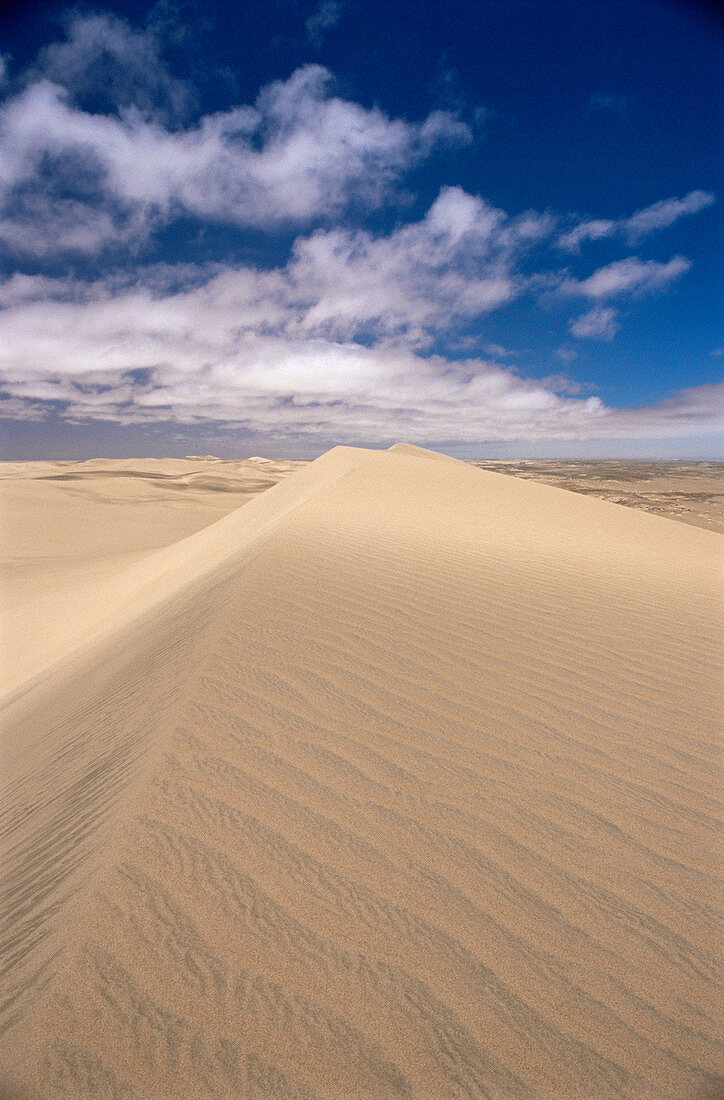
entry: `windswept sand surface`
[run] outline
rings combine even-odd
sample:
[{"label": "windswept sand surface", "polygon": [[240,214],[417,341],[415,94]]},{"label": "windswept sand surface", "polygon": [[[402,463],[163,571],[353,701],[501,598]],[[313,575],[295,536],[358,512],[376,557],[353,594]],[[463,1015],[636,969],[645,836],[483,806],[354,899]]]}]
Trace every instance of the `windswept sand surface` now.
[{"label": "windswept sand surface", "polygon": [[123,601],[131,582],[127,567],[144,559],[149,551],[168,546],[225,516],[308,463],[291,461],[278,462],[256,457],[242,461],[190,456],[186,459],[108,460],[0,463],[0,612],[5,632],[0,691],[10,689],[86,638],[90,627],[107,618],[115,591]]},{"label": "windswept sand surface", "polygon": [[721,753],[718,727],[722,538],[714,533],[403,446],[384,452],[337,448],[208,526],[178,515],[154,542],[150,511],[143,534],[107,532],[107,559],[35,649],[31,668],[18,657],[4,707],[1,813],[5,899],[0,1094],[9,1097],[392,1097],[473,1097],[596,1100],[617,1097],[713,1098],[722,1095],[724,1064],[721,989]]}]

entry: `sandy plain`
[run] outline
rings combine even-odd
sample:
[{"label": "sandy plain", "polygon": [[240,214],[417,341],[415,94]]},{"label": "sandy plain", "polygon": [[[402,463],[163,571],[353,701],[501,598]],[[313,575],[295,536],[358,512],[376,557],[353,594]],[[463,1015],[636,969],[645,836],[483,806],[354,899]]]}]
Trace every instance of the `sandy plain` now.
[{"label": "sandy plain", "polygon": [[399,445],[387,452],[338,447],[313,463],[227,462],[205,458],[136,463],[1,464],[4,674],[0,823],[3,887],[0,1094],[9,1097],[347,1097],[714,1098],[724,1087],[721,980],[721,535],[640,510]]}]

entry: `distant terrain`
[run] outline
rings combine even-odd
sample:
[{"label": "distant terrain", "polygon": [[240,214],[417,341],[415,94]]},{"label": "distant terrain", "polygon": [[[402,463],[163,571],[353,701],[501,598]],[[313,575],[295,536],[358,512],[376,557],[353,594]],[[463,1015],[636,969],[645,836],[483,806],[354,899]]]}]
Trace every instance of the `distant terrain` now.
[{"label": "distant terrain", "polygon": [[530,479],[639,509],[704,528],[724,532],[724,462],[694,461],[548,460],[479,460],[472,463],[479,468]]}]

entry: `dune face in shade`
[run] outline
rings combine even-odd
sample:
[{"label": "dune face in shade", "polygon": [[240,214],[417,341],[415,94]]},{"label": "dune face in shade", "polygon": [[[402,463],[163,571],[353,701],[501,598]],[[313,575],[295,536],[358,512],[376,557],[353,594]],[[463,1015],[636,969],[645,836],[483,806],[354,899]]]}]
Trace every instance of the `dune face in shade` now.
[{"label": "dune face in shade", "polygon": [[0,1078],[4,1094],[21,1097],[372,1097],[619,1098],[716,1096],[724,1073],[717,911],[721,904],[720,753],[717,724],[721,535],[405,446],[383,452],[337,447],[228,514],[160,541],[108,540],[108,564],[77,591],[75,624],[57,622],[4,699],[2,792],[4,907],[12,920],[3,939]]}]

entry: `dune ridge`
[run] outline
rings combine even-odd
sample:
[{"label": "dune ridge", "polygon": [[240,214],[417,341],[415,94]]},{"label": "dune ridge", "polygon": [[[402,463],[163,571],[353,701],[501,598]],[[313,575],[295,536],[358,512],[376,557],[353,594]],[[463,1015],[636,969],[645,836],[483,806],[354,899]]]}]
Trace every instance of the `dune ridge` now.
[{"label": "dune ridge", "polygon": [[0,1085],[12,1096],[625,1097],[716,1096],[724,1073],[720,991],[721,820],[718,680],[721,537],[403,445],[384,453],[338,447],[203,531],[124,564],[75,601],[75,619],[17,668],[4,702],[2,822],[5,911]]},{"label": "dune ridge", "polygon": [[[27,492],[48,479],[48,464],[38,463],[39,472],[19,485],[19,500],[4,494],[3,518],[6,525],[19,527],[25,536],[10,538],[11,547],[25,551],[20,579],[10,553],[4,580],[3,623],[9,642],[4,648],[0,682],[0,696],[20,688],[21,684],[104,629],[115,629],[130,597],[140,593],[139,607],[145,607],[149,599],[164,599],[162,590],[155,597],[150,589],[165,575],[182,586],[198,566],[172,551],[172,546],[192,548],[184,539],[222,518],[203,499],[168,512],[168,500],[155,491],[146,501],[131,497],[130,507],[125,507],[124,494],[118,490],[118,478],[171,481],[175,487],[207,480],[207,475],[198,475],[186,460],[147,460],[143,465],[131,461],[115,463],[112,479],[105,462],[73,463],[72,479],[104,481],[113,506],[99,510],[97,500],[85,501],[75,510],[68,508],[68,500],[42,496],[42,513],[49,535],[22,523],[23,505],[39,503]],[[254,460],[239,463],[217,461],[233,471],[224,475],[225,494],[250,503],[261,487],[258,475],[249,476],[249,462],[256,471]],[[270,463],[271,471],[260,480],[264,488],[272,486],[300,463]],[[227,544],[222,534],[201,545],[214,560]],[[60,571],[52,554],[58,540],[66,543]],[[90,560],[75,548],[91,541],[96,551]],[[39,560],[26,579],[27,561]],[[81,525],[81,539],[66,530]],[[83,528],[93,528],[92,539],[83,538]],[[238,534],[241,544],[247,536],[245,527]],[[50,474],[51,482],[67,475]],[[199,523],[199,511],[210,518]]]}]

